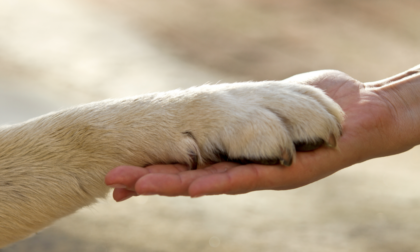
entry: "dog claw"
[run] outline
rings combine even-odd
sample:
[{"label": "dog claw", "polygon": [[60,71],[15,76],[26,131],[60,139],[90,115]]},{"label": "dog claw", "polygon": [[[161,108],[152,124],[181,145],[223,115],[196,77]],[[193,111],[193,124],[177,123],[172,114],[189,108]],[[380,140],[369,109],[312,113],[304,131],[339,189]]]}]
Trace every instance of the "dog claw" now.
[{"label": "dog claw", "polygon": [[284,151],[283,151],[281,156],[283,156],[280,159],[280,164],[284,166],[290,166],[293,162],[293,157],[292,153],[288,150]]},{"label": "dog claw", "polygon": [[335,148],[337,145],[336,137],[333,135],[332,134],[329,138],[328,142],[326,144],[328,147]]},{"label": "dog claw", "polygon": [[189,165],[189,169],[192,170],[196,170],[198,166],[198,155],[194,154],[196,153],[193,153],[189,154],[189,155],[191,159],[191,163]]}]

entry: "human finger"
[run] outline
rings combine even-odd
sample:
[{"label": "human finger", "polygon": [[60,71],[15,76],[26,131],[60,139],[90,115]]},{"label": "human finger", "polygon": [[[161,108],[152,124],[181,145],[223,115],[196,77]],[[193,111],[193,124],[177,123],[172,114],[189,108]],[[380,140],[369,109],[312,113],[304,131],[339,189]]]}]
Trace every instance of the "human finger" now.
[{"label": "human finger", "polygon": [[113,193],[113,197],[115,201],[120,202],[128,199],[132,197],[133,196],[137,196],[137,193],[133,191],[122,188],[115,188]]},{"label": "human finger", "polygon": [[167,196],[188,196],[188,189],[191,183],[195,180],[200,177],[206,176],[217,173],[224,172],[227,170],[240,164],[232,163],[225,162],[223,163],[218,163],[207,167],[203,169],[187,171],[182,171],[178,173],[150,173],[138,179],[135,185],[135,191],[140,195],[151,195],[155,194]]},{"label": "human finger", "polygon": [[188,193],[192,197],[197,197],[205,195],[230,194],[240,194],[258,190],[264,190],[268,189],[281,190],[296,188],[310,183],[330,175],[338,170],[340,160],[333,160],[334,156],[338,156],[339,151],[329,148],[322,148],[311,152],[303,153],[297,153],[297,157],[294,163],[289,167],[282,166],[278,165],[272,166],[253,164],[237,166],[224,172],[211,174],[200,177],[191,182]]},{"label": "human finger", "polygon": [[137,180],[143,176],[149,173],[164,173],[171,174],[176,173],[189,169],[183,165],[175,164],[173,165],[155,165],[144,168],[140,167],[130,166],[120,166],[113,169],[106,175],[105,179],[105,183],[109,186],[115,188],[123,188],[134,191],[134,186]]}]

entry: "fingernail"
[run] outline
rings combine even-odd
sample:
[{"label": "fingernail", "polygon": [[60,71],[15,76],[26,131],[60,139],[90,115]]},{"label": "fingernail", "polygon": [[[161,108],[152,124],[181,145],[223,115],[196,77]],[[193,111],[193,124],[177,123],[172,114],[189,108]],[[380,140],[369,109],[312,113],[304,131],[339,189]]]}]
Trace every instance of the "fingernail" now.
[{"label": "fingernail", "polygon": [[134,195],[128,195],[118,200],[115,201],[120,202],[121,202],[126,200],[132,197]]},{"label": "fingernail", "polygon": [[121,184],[111,184],[113,185],[108,185],[109,187],[116,188],[121,188],[126,189],[126,186]]}]

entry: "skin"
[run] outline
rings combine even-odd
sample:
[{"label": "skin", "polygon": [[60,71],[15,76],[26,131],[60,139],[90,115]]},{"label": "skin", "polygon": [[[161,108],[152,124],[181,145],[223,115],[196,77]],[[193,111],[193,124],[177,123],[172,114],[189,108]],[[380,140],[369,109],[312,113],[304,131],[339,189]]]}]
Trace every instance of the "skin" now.
[{"label": "skin", "polygon": [[143,168],[139,167],[123,166],[111,170],[106,176],[105,183],[114,188],[113,198],[117,201],[121,201],[137,195],[152,195],[200,197],[206,195],[229,194],[240,194],[258,190],[283,190],[297,188],[321,179],[351,165],[374,158],[396,154],[406,151],[420,143],[420,131],[416,130],[420,124],[420,65],[395,76],[384,80],[368,83],[362,83],[339,71],[327,70],[306,73],[294,76],[285,80],[315,86],[323,90],[341,106],[345,113],[345,120],[343,126],[343,135],[337,142],[337,148],[329,148],[325,146],[310,152],[298,152],[296,158],[291,166],[250,164],[244,165],[226,162],[213,164],[193,171],[182,165],[155,165]]}]

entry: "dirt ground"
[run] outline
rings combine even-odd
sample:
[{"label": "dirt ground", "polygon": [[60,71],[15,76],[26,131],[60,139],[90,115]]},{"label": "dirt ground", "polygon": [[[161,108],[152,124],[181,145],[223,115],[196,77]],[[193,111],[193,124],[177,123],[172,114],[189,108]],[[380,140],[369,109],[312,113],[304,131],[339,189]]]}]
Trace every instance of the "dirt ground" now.
[{"label": "dirt ground", "polygon": [[[123,0],[119,1],[21,0],[0,0],[0,124],[16,123],[47,112],[89,101],[186,87],[203,83],[255,79],[281,79],[295,73],[326,68],[340,69],[362,80],[374,80],[389,76],[419,63],[420,6],[417,1],[251,1],[208,1]],[[117,204],[109,198],[59,221],[33,237],[0,250],[4,252],[32,251],[37,252],[103,251],[116,252],[210,251],[355,252],[384,252],[419,251],[420,187],[420,148],[416,147],[404,154],[372,160],[352,166],[316,183],[290,191],[262,191],[239,196],[216,196],[191,199],[184,197],[168,198],[156,196],[144,196]]]}]

